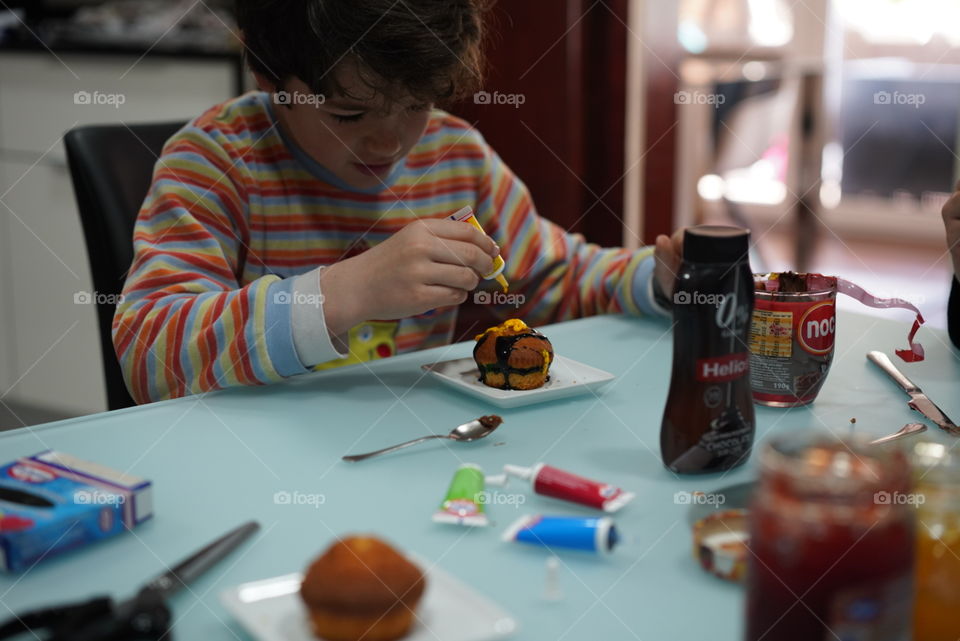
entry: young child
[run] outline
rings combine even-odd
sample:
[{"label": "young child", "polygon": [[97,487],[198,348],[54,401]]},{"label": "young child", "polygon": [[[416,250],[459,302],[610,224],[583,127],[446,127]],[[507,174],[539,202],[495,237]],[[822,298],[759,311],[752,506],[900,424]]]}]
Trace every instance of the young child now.
[{"label": "young child", "polygon": [[[113,340],[132,396],[141,403],[230,386],[264,384],[322,367],[449,344],[460,305],[490,270],[498,252],[506,262],[505,277],[526,302],[508,314],[534,325],[603,313],[649,314],[662,310],[653,299],[671,291],[680,238],[660,237],[655,250],[601,249],[538,215],[525,186],[469,124],[433,106],[472,94],[480,79],[484,0],[404,0],[237,0],[238,22],[244,37],[247,61],[261,89],[213,107],[172,137],[165,146],[134,230],[135,256],[114,321]],[[471,206],[489,238],[470,225],[446,219],[463,206]],[[372,347],[368,338],[373,326],[380,336]]]}]

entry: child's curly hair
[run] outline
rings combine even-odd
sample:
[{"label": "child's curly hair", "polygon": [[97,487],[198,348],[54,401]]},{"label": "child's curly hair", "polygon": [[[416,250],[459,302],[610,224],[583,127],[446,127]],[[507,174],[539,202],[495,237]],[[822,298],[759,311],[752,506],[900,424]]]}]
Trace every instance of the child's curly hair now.
[{"label": "child's curly hair", "polygon": [[420,100],[447,103],[471,94],[480,86],[482,71],[483,18],[491,0],[236,0],[237,19],[245,40],[245,56],[248,66],[280,87],[291,77],[299,78],[317,93],[347,95],[332,71],[342,61],[356,62],[361,80],[371,89],[390,100],[407,93]]}]

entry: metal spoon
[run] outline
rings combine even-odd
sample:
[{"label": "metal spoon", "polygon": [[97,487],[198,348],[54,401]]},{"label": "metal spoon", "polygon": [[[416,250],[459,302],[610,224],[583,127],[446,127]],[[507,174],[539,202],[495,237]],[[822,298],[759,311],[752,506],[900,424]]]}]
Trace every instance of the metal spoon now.
[{"label": "metal spoon", "polygon": [[926,425],[919,423],[908,423],[895,433],[870,441],[870,444],[881,444],[900,439],[909,435],[926,431],[927,427]]},{"label": "metal spoon", "polygon": [[363,454],[343,456],[343,461],[354,462],[364,460],[368,458],[394,451],[428,440],[438,438],[444,438],[464,442],[474,441],[486,437],[491,433],[502,423],[502,419],[495,415],[481,417],[455,427],[449,434],[435,434],[419,438],[393,446]]}]

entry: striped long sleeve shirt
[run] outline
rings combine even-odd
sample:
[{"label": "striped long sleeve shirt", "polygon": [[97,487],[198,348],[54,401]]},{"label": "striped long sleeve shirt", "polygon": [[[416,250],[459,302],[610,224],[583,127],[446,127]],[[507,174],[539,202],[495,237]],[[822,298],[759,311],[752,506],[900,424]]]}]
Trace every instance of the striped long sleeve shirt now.
[{"label": "striped long sleeve shirt", "polygon": [[524,296],[520,307],[504,306],[503,315],[520,318],[533,325],[604,313],[654,313],[657,309],[652,297],[653,250],[604,249],[538,215],[526,187],[468,123],[437,109],[432,113],[424,134],[379,191],[361,191],[347,186],[289,140],[278,126],[268,94],[255,91],[213,107],[168,140],[156,165],[151,187],[137,218],[134,234],[134,257],[113,322],[113,341],[131,395],[141,403],[232,386],[265,384],[322,367],[377,358],[450,343],[458,310],[452,306],[391,322],[370,322],[350,331],[348,357],[327,349],[328,363],[313,362],[303,354],[304,334],[320,335],[329,344],[321,314],[319,327],[303,328],[302,305],[292,304],[301,292],[304,275],[380,243],[416,219],[445,217],[464,206],[471,206],[484,229],[500,247],[511,291]]}]

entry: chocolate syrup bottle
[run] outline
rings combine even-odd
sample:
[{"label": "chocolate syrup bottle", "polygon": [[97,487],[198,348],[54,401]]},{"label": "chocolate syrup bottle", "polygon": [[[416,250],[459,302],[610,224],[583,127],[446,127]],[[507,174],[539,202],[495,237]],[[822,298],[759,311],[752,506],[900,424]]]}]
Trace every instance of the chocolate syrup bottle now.
[{"label": "chocolate syrup bottle", "polygon": [[699,226],[685,230],[683,246],[683,260],[676,280],[673,298],[673,362],[670,389],[663,416],[660,441],[663,463],[675,473],[692,474],[722,471],[742,464],[748,458],[754,438],[755,424],[749,373],[749,334],[754,301],[753,280],[748,258],[749,232],[740,228],[721,226]]}]

